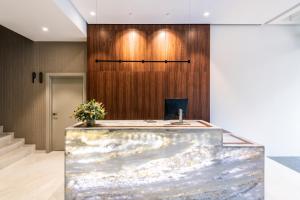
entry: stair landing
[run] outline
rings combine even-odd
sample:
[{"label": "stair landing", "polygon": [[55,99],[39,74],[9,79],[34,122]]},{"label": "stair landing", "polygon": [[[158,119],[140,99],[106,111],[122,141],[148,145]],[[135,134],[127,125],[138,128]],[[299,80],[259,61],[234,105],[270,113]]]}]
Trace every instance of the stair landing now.
[{"label": "stair landing", "polygon": [[35,151],[35,145],[25,145],[25,139],[23,138],[14,138],[14,133],[12,132],[3,132],[3,126],[0,126],[0,169],[2,169],[18,161],[31,154]]}]

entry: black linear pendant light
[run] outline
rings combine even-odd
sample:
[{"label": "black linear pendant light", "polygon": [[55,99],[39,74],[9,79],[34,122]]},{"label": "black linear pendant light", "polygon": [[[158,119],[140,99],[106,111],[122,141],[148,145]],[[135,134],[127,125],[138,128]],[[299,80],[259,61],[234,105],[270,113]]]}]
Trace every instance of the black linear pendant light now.
[{"label": "black linear pendant light", "polygon": [[192,61],[188,60],[102,60],[96,59],[96,63],[105,62],[123,63],[133,62],[138,63],[136,62],[141,63],[145,63],[149,62],[154,63],[189,63]]}]

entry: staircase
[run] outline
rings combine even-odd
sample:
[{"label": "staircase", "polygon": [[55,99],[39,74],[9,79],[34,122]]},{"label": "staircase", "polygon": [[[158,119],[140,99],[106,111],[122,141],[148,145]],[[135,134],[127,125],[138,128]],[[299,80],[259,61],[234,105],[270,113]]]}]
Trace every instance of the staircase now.
[{"label": "staircase", "polygon": [[29,155],[35,151],[35,145],[25,145],[25,139],[23,138],[14,138],[14,133],[12,132],[4,132],[3,130],[3,126],[0,126],[0,169],[2,169],[15,162]]}]

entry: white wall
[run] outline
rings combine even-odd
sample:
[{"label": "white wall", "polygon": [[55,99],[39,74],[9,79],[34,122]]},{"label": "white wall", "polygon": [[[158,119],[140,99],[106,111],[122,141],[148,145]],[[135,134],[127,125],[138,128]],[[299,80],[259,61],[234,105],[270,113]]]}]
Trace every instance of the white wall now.
[{"label": "white wall", "polygon": [[266,146],[266,155],[296,155],[300,156],[300,26],[243,26],[213,25],[211,28],[211,121],[215,124],[242,136]]}]

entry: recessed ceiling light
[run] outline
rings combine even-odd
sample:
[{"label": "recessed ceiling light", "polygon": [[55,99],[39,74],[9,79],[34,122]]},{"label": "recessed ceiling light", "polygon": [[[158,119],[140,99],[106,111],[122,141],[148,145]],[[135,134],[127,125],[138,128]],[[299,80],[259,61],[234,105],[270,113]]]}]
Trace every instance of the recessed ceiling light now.
[{"label": "recessed ceiling light", "polygon": [[208,17],[210,16],[210,12],[207,11],[203,13],[203,16],[207,18]]},{"label": "recessed ceiling light", "polygon": [[93,11],[91,11],[90,14],[91,16],[95,16],[97,14]]},{"label": "recessed ceiling light", "polygon": [[42,29],[44,32],[48,32],[49,29],[46,27],[42,27]]}]

